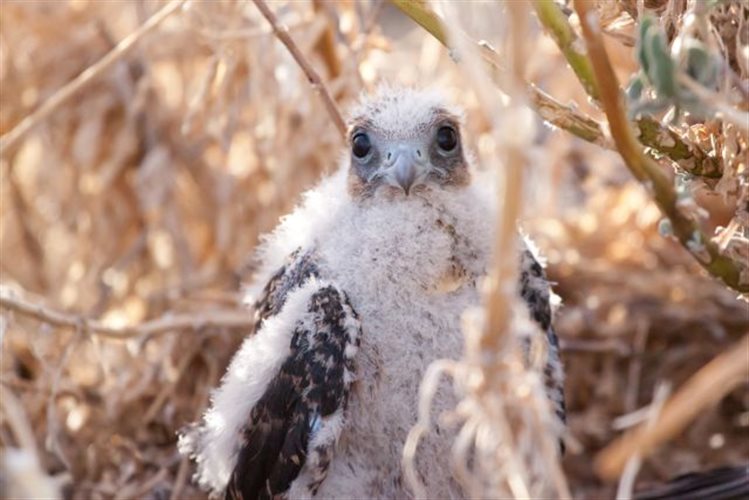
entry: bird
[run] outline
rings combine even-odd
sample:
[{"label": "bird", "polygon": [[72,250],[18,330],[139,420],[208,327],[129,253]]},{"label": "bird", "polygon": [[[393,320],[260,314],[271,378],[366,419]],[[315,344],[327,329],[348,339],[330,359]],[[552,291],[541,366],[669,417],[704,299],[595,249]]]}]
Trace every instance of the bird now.
[{"label": "bird", "polygon": [[[390,498],[410,496],[401,472],[402,449],[410,428],[416,423],[419,383],[429,364],[438,358],[459,358],[463,345],[461,314],[481,304],[481,283],[491,267],[497,200],[493,183],[477,167],[464,135],[464,112],[448,100],[440,90],[383,85],[362,97],[348,115],[347,145],[338,169],[304,194],[299,205],[262,239],[257,252],[258,272],[247,290],[247,303],[254,311],[254,325],[230,363],[203,417],[180,432],[178,450],[196,462],[195,482],[215,496],[231,499],[280,498]],[[542,375],[554,420],[565,421],[563,371],[552,321],[553,294],[540,258],[528,237],[521,237],[518,249],[518,288],[524,314],[536,328],[545,353]],[[434,432],[420,444],[417,462],[430,497],[461,497],[460,488],[449,472],[450,430],[438,423]],[[452,388],[440,386],[434,401],[434,411],[446,411],[456,405]]]}]

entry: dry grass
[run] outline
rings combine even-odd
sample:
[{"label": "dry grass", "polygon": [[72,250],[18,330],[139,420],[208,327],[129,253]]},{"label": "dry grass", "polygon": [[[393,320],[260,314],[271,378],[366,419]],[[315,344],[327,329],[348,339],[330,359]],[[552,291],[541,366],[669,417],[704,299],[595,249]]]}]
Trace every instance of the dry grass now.
[{"label": "dry grass", "polygon": [[[0,265],[3,301],[0,440],[3,449],[2,488],[12,497],[56,491],[75,498],[203,498],[190,482],[191,467],[175,451],[175,430],[197,416],[243,335],[240,284],[251,275],[254,244],[320,175],[333,169],[343,142],[324,104],[251,1],[187,2],[142,37],[129,51],[115,52],[119,41],[136,32],[168,2],[0,1],[0,218]],[[749,332],[749,310],[736,294],[706,275],[682,246],[658,234],[659,211],[646,192],[631,178],[616,154],[539,125],[525,180],[525,226],[549,258],[549,272],[564,302],[557,321],[565,353],[570,435],[575,442],[562,465],[574,497],[612,497],[617,485],[596,478],[593,458],[618,435],[617,418],[651,403],[657,383],[667,381],[675,392],[690,376]],[[466,85],[465,74],[433,39],[388,4],[342,2],[268,2],[341,109],[379,80],[441,85],[468,109],[469,136],[480,157],[496,148],[493,125],[480,111],[481,98]],[[749,455],[749,395],[745,376],[742,383],[643,461],[635,487],[689,470],[742,461]],[[701,223],[709,234],[722,226],[717,243],[737,259],[745,258],[748,219],[747,136],[715,120],[693,123],[678,132],[721,158],[722,179],[694,180],[695,202],[709,214]],[[552,41],[534,23],[525,76],[562,102],[577,101],[580,110],[603,122]],[[746,10],[729,2],[712,17],[713,38],[741,83],[749,74]],[[633,25],[614,3],[604,3],[605,47],[622,82],[636,67],[632,55]],[[462,29],[501,48],[497,19],[467,9]],[[672,37],[682,30],[686,2],[653,2]],[[110,64],[63,100],[57,92],[114,50]],[[748,92],[735,82],[720,88],[727,102],[746,113]],[[35,111],[42,117],[11,144],[6,141],[10,131]],[[49,112],[39,113],[53,99],[60,100]],[[636,1],[620,3],[636,13]],[[124,339],[105,334],[127,332]]]}]

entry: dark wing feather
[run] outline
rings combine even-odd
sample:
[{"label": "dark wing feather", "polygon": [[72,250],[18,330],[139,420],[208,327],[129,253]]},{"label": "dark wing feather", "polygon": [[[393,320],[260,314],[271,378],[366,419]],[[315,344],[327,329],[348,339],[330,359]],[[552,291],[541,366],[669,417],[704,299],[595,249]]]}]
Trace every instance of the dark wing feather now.
[{"label": "dark wing feather", "polygon": [[315,257],[314,251],[303,252],[302,249],[297,249],[288,257],[287,262],[268,280],[259,299],[252,305],[255,312],[253,333],[257,332],[267,318],[278,313],[285,303],[289,293],[302,285],[311,277],[319,277],[319,269]]},{"label": "dark wing feather", "polygon": [[635,494],[636,500],[736,500],[749,498],[749,464],[735,467],[724,467],[704,472],[692,473],[680,476],[657,488]]},{"label": "dark wing feather", "polygon": [[[353,357],[358,347],[361,329],[357,316],[344,292],[332,285],[325,285],[315,291],[310,298],[306,321],[301,320],[295,325],[288,356],[277,375],[269,384],[264,394],[253,408],[243,435],[243,442],[225,494],[227,499],[248,499],[277,497],[284,494],[299,475],[310,454],[314,454],[311,484],[307,485],[313,493],[324,479],[336,439],[316,443],[314,450],[309,449],[317,433],[327,425],[336,425],[334,417],[345,410],[354,368]],[[265,319],[280,311],[289,292],[317,274],[318,270],[312,255],[296,252],[292,261],[273,277],[267,286],[264,298],[259,302],[258,329]]]},{"label": "dark wing feather", "polygon": [[562,422],[566,422],[566,406],[564,396],[562,367],[559,352],[559,342],[552,325],[551,290],[542,266],[536,259],[530,250],[525,249],[521,257],[520,294],[526,303],[531,317],[545,333],[548,350],[547,361],[544,367],[544,376],[547,392],[557,415]]}]

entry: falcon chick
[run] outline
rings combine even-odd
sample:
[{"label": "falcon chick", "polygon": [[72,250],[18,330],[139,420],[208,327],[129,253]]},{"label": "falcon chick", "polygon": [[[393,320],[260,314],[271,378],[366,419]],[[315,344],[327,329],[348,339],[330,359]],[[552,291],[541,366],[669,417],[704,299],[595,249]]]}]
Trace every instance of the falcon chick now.
[{"label": "falcon chick", "polygon": [[[249,295],[254,297],[255,326],[233,359],[202,420],[180,435],[180,451],[196,460],[198,484],[225,498],[390,498],[410,496],[401,478],[401,451],[409,430],[416,422],[419,384],[427,366],[437,358],[458,358],[463,346],[460,319],[465,309],[480,304],[479,282],[489,269],[496,199],[490,183],[482,182],[473,171],[461,137],[461,113],[436,92],[383,87],[353,110],[350,118],[349,151],[339,170],[305,195],[302,203],[264,240],[259,253],[262,268]],[[547,348],[544,375],[549,397],[559,419],[564,419],[562,373],[556,337],[551,324],[550,289],[541,265],[523,242],[519,290]],[[420,444],[418,462],[429,466],[423,481],[432,497],[462,496],[450,473],[449,454],[454,435],[440,427]],[[453,408],[456,402],[449,388],[442,387],[434,401],[435,412]]]}]

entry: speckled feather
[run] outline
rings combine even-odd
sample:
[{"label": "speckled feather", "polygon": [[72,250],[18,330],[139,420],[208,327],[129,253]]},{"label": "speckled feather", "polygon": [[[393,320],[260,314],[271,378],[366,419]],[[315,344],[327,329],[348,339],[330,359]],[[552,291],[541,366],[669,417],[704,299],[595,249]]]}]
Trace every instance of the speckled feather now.
[{"label": "speckled feather", "polygon": [[548,397],[552,402],[554,411],[562,422],[566,422],[566,406],[563,388],[563,374],[559,351],[559,342],[552,324],[551,289],[541,264],[530,249],[525,249],[521,255],[521,269],[519,281],[520,294],[528,307],[530,316],[539,326],[542,332],[545,332],[547,341],[546,346],[548,359],[543,368],[544,378]]},{"label": "speckled feather", "polygon": [[285,303],[289,292],[298,287],[311,277],[319,277],[318,269],[311,251],[303,253],[301,249],[297,249],[289,256],[288,260],[268,281],[260,298],[253,303],[254,317],[253,334],[262,326],[265,319],[278,313]]},{"label": "speckled feather", "polygon": [[[319,432],[323,421],[339,411],[345,411],[352,377],[345,377],[345,372],[354,373],[353,358],[361,338],[347,330],[346,323],[353,320],[358,326],[358,319],[345,294],[330,285],[312,294],[308,311],[314,316],[311,325],[297,324],[291,340],[291,353],[250,414],[248,425],[244,428],[241,449],[225,495],[227,499],[272,498],[287,491],[306,462],[310,443],[314,434]],[[281,275],[274,276],[261,302],[271,311],[280,310],[291,287],[298,286],[316,272],[310,253],[300,255],[296,252],[290,265],[284,267]],[[314,474],[317,479],[307,486],[313,494],[325,476],[334,441],[311,450],[316,454],[328,458],[318,461]],[[263,316],[257,321],[262,324]]]}]

